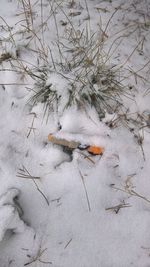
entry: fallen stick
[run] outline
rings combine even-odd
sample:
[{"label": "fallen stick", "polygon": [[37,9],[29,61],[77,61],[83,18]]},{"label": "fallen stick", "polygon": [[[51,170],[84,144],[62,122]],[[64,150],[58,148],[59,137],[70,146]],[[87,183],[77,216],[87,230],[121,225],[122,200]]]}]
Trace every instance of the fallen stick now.
[{"label": "fallen stick", "polygon": [[100,146],[91,145],[81,144],[80,142],[74,141],[67,141],[69,140],[59,138],[52,134],[49,134],[48,136],[48,140],[52,143],[58,145],[62,145],[60,146],[66,147],[73,150],[74,149],[87,150],[90,154],[95,155],[102,155],[104,152],[104,148]]}]

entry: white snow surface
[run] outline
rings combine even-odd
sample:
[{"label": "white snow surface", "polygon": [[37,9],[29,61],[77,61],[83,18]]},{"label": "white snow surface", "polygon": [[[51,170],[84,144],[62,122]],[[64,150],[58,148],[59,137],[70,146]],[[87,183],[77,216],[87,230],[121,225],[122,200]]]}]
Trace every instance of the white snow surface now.
[{"label": "white snow surface", "polygon": [[[53,83],[52,90],[58,90],[58,94],[63,95],[58,112],[51,112],[47,121],[43,116],[43,102],[32,107],[29,100],[33,93],[33,87],[35,80],[26,74],[25,68],[33,71],[40,63],[53,60],[49,52],[46,60],[40,49],[42,43],[46,52],[50,48],[54,57],[59,57],[58,48],[56,44],[57,36],[63,37],[65,29],[63,25],[67,20],[67,13],[73,25],[77,25],[82,29],[88,24],[95,33],[100,27],[107,30],[105,53],[110,53],[110,64],[122,66],[121,72],[123,85],[132,86],[131,97],[123,97],[123,103],[130,116],[135,120],[142,117],[148,122],[150,107],[149,75],[150,41],[150,0],[138,0],[124,1],[120,0],[104,1],[93,0],[69,1],[49,1],[45,0],[33,1],[1,0],[0,15],[1,24],[0,29],[0,56],[6,52],[11,54],[13,65],[9,63],[10,59],[4,60],[0,64],[0,186],[0,267],[21,267],[25,266],[40,267],[50,266],[57,267],[150,267],[150,165],[149,161],[150,153],[150,133],[149,128],[144,126],[140,128],[135,124],[135,132],[142,142],[141,146],[125,123],[114,124],[119,115],[116,113],[110,114],[105,111],[105,117],[101,122],[94,108],[89,106],[87,110],[73,106],[64,110],[66,94],[66,80],[54,71],[48,75],[47,84]],[[48,143],[47,137],[49,133],[55,133],[57,137],[78,141],[84,144],[100,145],[105,148],[103,156],[92,156],[83,151],[77,149],[73,151],[72,158],[59,146]],[[22,2],[31,3],[32,15],[31,31],[27,31],[26,20]],[[23,213],[18,210],[14,201],[15,196],[18,196],[17,202]],[[52,8],[56,14],[57,24],[51,13]],[[18,60],[13,60],[16,55],[16,51],[20,51]],[[61,125],[61,129],[58,133],[58,120]],[[34,31],[38,37],[31,38]],[[44,33],[41,26],[45,21]],[[29,19],[31,15],[29,11],[26,15]],[[109,127],[112,121],[115,127]],[[74,16],[69,14],[79,12]],[[90,20],[86,19],[90,13]],[[20,173],[27,177],[21,177]],[[19,72],[13,71],[16,68]]]}]

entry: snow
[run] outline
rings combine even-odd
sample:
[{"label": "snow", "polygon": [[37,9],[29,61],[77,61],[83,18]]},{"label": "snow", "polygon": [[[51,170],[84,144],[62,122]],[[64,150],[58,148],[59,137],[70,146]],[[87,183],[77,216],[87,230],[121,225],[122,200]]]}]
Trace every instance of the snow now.
[{"label": "snow", "polygon": [[1,204],[0,223],[1,223],[0,228],[1,232],[0,233],[0,240],[1,242],[3,238],[6,231],[6,230],[10,229],[14,229],[16,233],[23,232],[24,232],[25,228],[25,225],[23,221],[21,221],[18,215],[18,213],[15,206],[13,202],[13,198],[17,196],[18,192],[18,190],[14,189],[12,189],[8,191],[7,192],[4,196],[1,197],[0,206]]},{"label": "snow", "polygon": [[[149,16],[150,4],[148,0],[116,1],[46,1],[31,1],[1,0],[0,56],[10,52],[11,58],[1,61],[0,67],[0,185],[0,267],[46,266],[63,267],[149,267],[150,237],[149,233],[150,217],[150,187],[149,174],[150,170],[149,159],[150,154],[149,123],[149,105],[150,101],[149,84],[149,58],[150,54],[149,45],[150,39]],[[124,86],[125,94],[122,98],[123,104],[120,110],[110,113],[104,109],[105,117],[100,120],[94,107],[73,104],[65,109],[68,98],[68,79],[75,77],[66,71],[64,79],[61,72],[56,73],[52,61],[53,57],[57,66],[60,61],[59,47],[56,43],[58,37],[66,43],[66,27],[69,33],[70,26],[67,15],[74,27],[78,26],[80,30],[79,34],[88,27],[99,35],[105,28],[104,57],[108,65],[116,67],[120,70],[120,77]],[[33,74],[40,76],[44,71],[48,72],[45,82],[46,87],[52,84],[51,89],[61,97],[56,113],[55,106],[48,116],[44,116],[44,103],[36,103],[33,107],[30,100],[36,88],[37,77],[28,74]],[[105,148],[103,156],[91,156],[87,152],[75,149],[70,156],[62,148],[49,142],[47,138],[49,132],[60,138],[77,141],[83,144],[99,145]],[[25,18],[22,2],[31,3],[33,23],[29,9]],[[69,59],[70,55],[66,48],[65,55]],[[31,29],[27,30],[26,18]],[[128,87],[133,88],[128,92]]]}]

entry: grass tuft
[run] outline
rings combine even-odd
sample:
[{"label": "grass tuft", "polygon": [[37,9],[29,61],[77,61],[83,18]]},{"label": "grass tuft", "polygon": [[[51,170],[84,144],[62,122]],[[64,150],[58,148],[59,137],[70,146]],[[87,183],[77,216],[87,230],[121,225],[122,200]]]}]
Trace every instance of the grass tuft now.
[{"label": "grass tuft", "polygon": [[34,94],[31,100],[34,105],[40,102],[45,103],[45,112],[49,112],[56,107],[59,103],[60,96],[57,90],[52,90],[52,84],[47,85],[47,81],[50,74],[52,72],[56,73],[66,80],[67,94],[66,102],[63,110],[68,108],[69,106],[76,105],[79,107],[83,107],[90,106],[95,108],[100,118],[103,117],[106,110],[110,113],[114,112],[121,104],[122,106],[121,94],[126,94],[125,89],[119,80],[119,71],[117,72],[114,67],[105,63],[106,59],[103,48],[104,44],[103,38],[95,33],[91,35],[86,28],[82,32],[78,29],[76,29],[71,24],[69,19],[70,27],[66,29],[66,36],[60,39],[60,36],[57,44],[59,56],[59,60],[51,56],[52,62],[49,62],[47,70],[43,75],[43,80],[39,78],[35,84]]}]

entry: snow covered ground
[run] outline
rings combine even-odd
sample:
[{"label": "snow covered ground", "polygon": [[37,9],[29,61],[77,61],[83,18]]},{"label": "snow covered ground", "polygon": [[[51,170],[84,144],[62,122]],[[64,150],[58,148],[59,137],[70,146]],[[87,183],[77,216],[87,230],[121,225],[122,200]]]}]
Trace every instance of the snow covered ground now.
[{"label": "snow covered ground", "polygon": [[[1,0],[0,15],[0,147],[0,267],[46,266],[61,267],[150,267],[150,181],[149,177],[150,169],[149,159],[150,155],[150,51],[149,47],[150,39],[150,0],[133,0],[129,1],[115,0],[110,1],[88,0],[75,1],[57,0]],[[125,94],[121,95],[122,107],[111,114],[105,110],[105,117],[100,119],[94,107],[80,108],[73,104],[67,109],[66,105],[67,93],[67,79],[54,70],[61,57],[59,44],[63,42],[67,45],[66,32],[70,27],[80,30],[79,35],[83,29],[91,29],[91,34],[96,32],[103,41],[103,55],[107,60],[107,64],[116,68],[120,75],[120,82],[124,86]],[[44,103],[36,103],[32,106],[30,99],[36,89],[38,76],[48,72],[46,86],[52,85],[52,89],[62,96],[58,109],[50,112],[48,117],[44,115]],[[105,147],[103,156],[89,156],[86,152],[75,149],[71,157],[63,151],[62,147],[49,143],[47,138],[48,134],[57,132],[59,137]],[[69,59],[70,53],[66,46],[66,54]],[[58,123],[62,127],[58,133]]]}]

